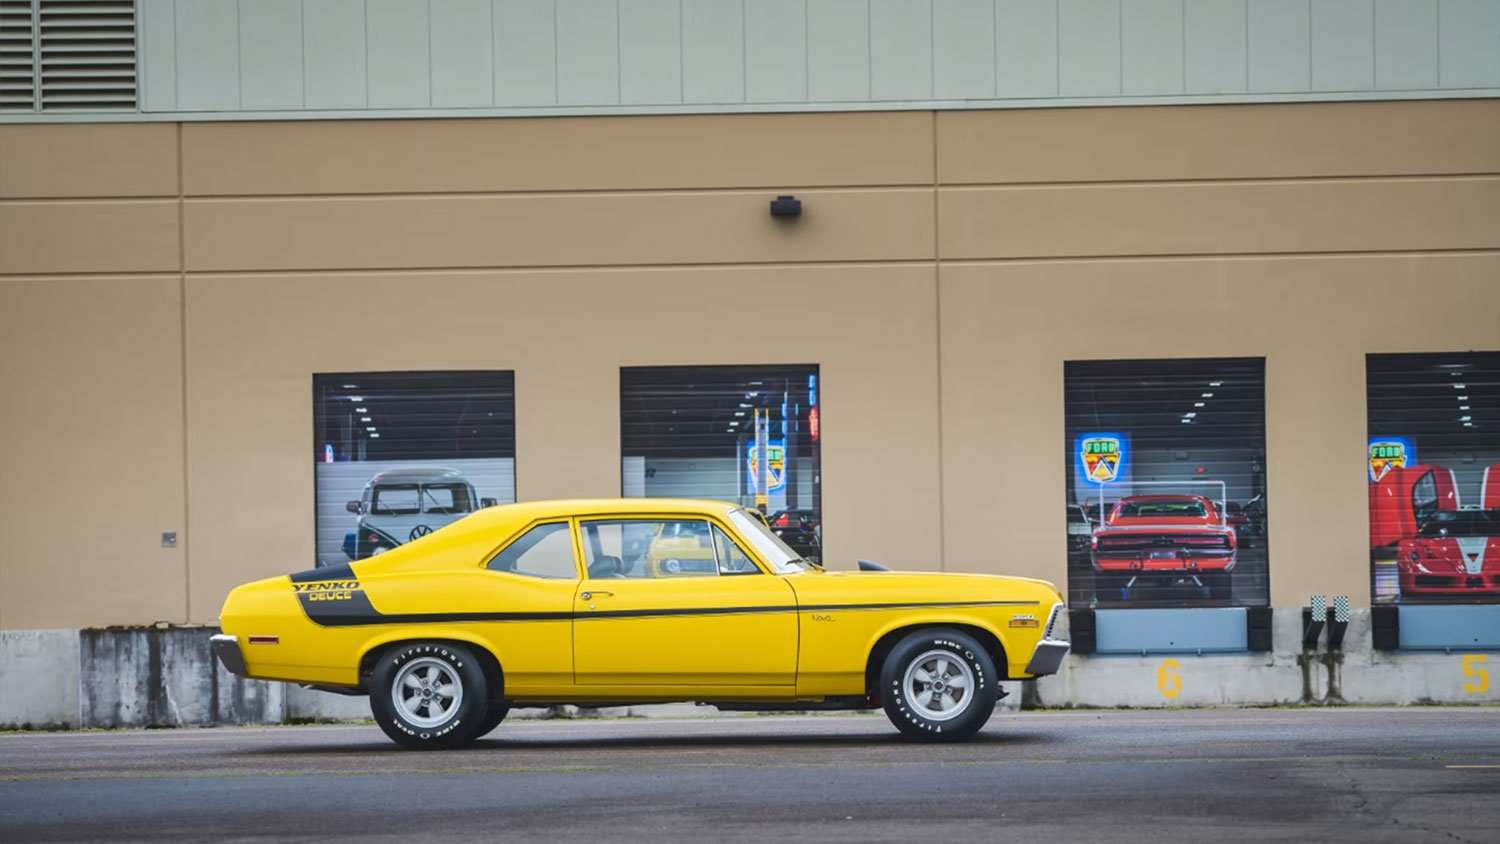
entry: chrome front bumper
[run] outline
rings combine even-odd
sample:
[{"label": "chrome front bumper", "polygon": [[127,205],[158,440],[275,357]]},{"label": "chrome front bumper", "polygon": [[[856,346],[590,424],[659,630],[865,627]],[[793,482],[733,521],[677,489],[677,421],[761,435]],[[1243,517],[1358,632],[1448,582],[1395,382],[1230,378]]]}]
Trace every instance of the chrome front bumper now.
[{"label": "chrome front bumper", "polygon": [[242,677],[247,676],[247,668],[236,636],[225,634],[216,634],[210,637],[211,648],[214,654],[227,670],[236,675]]},{"label": "chrome front bumper", "polygon": [[1059,669],[1062,662],[1071,646],[1069,641],[1052,638],[1052,634],[1065,607],[1064,603],[1055,603],[1052,608],[1041,640],[1034,650],[1026,669],[1027,673],[1037,677],[1055,674]]},{"label": "chrome front bumper", "polygon": [[1027,673],[1036,676],[1043,676],[1055,674],[1059,669],[1064,658],[1070,650],[1070,642],[1056,639],[1043,639],[1038,644],[1026,668]]}]

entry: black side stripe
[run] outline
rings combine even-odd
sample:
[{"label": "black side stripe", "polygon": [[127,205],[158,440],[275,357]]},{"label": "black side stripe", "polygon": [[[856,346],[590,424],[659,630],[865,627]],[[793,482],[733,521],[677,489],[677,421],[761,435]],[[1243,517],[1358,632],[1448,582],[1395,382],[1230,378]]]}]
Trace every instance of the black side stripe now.
[{"label": "black side stripe", "polygon": [[894,603],[751,606],[711,608],[673,608],[618,610],[537,612],[471,612],[384,614],[375,610],[361,592],[353,607],[344,602],[313,602],[304,594],[299,594],[302,606],[311,621],[322,626],[359,626],[363,625],[477,622],[559,621],[564,620],[583,621],[604,619],[787,613],[805,612],[1005,606],[1038,606],[1038,601],[901,602]]}]

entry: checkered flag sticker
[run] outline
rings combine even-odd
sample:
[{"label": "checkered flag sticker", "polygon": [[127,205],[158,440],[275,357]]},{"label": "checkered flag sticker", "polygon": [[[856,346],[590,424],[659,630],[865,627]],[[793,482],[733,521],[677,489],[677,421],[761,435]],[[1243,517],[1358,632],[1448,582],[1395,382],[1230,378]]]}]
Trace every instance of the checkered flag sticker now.
[{"label": "checkered flag sticker", "polygon": [[1311,613],[1313,621],[1322,621],[1326,616],[1326,598],[1321,595],[1315,595],[1311,597]]},{"label": "checkered flag sticker", "polygon": [[1334,613],[1334,620],[1338,623],[1348,623],[1350,616],[1349,597],[1345,595],[1335,596]]}]

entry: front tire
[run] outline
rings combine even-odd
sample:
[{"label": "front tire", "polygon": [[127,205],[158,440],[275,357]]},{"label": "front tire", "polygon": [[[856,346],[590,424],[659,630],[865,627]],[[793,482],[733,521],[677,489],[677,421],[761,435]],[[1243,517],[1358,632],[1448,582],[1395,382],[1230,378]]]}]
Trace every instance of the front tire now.
[{"label": "front tire", "polygon": [[470,649],[460,645],[438,642],[416,642],[395,646],[379,659],[373,672],[370,699],[372,712],[377,723],[392,741],[411,749],[449,749],[463,745],[477,736],[487,710],[486,674]]},{"label": "front tire", "polygon": [[997,700],[999,676],[989,653],[972,637],[953,628],[930,628],[911,633],[896,644],[883,663],[879,680],[885,712],[893,724],[907,737],[927,741],[958,741],[970,738],[988,721]]}]

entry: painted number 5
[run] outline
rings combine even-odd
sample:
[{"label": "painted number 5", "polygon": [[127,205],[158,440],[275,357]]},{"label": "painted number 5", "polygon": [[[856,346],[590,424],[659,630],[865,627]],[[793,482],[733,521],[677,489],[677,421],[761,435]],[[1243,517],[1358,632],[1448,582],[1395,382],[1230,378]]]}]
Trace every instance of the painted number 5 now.
[{"label": "painted number 5", "polygon": [[1182,687],[1182,680],[1177,670],[1181,668],[1180,661],[1169,658],[1164,660],[1157,668],[1158,689],[1164,698],[1171,699],[1175,698],[1180,694]]},{"label": "painted number 5", "polygon": [[1477,664],[1487,662],[1487,655],[1481,654],[1468,654],[1462,656],[1462,669],[1464,676],[1476,678],[1475,682],[1463,684],[1465,691],[1471,694],[1480,694],[1489,690],[1489,676],[1487,671]]}]

